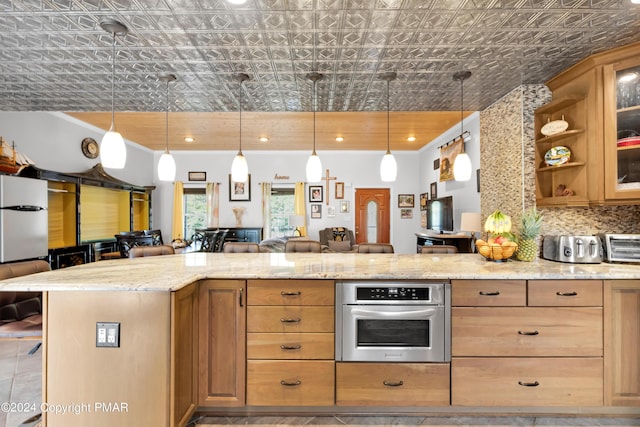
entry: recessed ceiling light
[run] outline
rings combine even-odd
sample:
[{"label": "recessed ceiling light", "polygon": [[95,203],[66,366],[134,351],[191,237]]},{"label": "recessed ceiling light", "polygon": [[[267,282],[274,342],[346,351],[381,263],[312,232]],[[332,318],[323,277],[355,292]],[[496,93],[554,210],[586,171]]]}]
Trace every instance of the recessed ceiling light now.
[{"label": "recessed ceiling light", "polygon": [[414,136],[410,136],[406,139],[410,142],[412,142],[416,140],[416,137]]},{"label": "recessed ceiling light", "polygon": [[263,142],[268,142],[269,140],[269,138],[264,136],[262,137],[261,138],[260,136],[259,141],[265,143]]},{"label": "recessed ceiling light", "polygon": [[640,0],[631,0],[631,3],[634,4],[640,4]]},{"label": "recessed ceiling light", "polygon": [[341,136],[339,136],[334,139],[338,142],[343,142],[344,140],[345,139]]},{"label": "recessed ceiling light", "polygon": [[188,136],[184,138],[184,141],[188,143],[194,142],[195,140],[195,138]]},{"label": "recessed ceiling light", "polygon": [[232,4],[239,5],[246,3],[246,0],[228,0],[226,1]]}]

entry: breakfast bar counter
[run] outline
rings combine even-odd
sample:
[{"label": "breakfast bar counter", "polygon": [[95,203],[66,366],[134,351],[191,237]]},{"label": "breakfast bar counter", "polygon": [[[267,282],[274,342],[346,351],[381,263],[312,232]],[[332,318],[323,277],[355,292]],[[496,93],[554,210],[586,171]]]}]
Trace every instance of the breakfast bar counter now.
[{"label": "breakfast bar counter", "polygon": [[[0,281],[0,291],[43,291],[43,418],[45,427],[104,426],[186,426],[194,414],[236,414],[423,413],[456,414],[519,413],[640,415],[640,381],[637,377],[640,334],[633,325],[640,324],[640,264],[564,264],[539,259],[533,262],[488,262],[477,254],[429,255],[425,254],[287,253],[234,254],[214,253],[190,253],[186,254],[102,261]],[[401,284],[405,281],[451,282],[451,361],[432,363],[362,363],[334,359],[334,338],[338,333],[334,320],[334,288],[343,280],[374,281]],[[390,384],[382,375],[392,375],[392,386],[377,390],[377,383]],[[501,296],[483,301],[479,294]],[[579,298],[564,298],[578,290]],[[296,355],[302,345],[306,352]]]},{"label": "breakfast bar counter", "polygon": [[20,277],[0,282],[0,291],[166,291],[176,291],[200,279],[321,279],[344,280],[358,279],[377,280],[445,280],[466,279],[471,280],[548,279],[640,279],[640,264],[567,264],[538,259],[533,262],[489,262],[477,254],[455,254],[439,255],[417,254],[297,253],[226,254],[197,252],[180,255],[102,261],[34,275]]}]

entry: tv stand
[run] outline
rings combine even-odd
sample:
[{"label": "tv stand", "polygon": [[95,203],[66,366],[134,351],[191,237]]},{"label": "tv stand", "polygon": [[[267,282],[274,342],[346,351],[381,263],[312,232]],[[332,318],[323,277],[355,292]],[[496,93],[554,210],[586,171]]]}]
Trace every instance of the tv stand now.
[{"label": "tv stand", "polygon": [[458,247],[458,252],[463,253],[472,253],[471,237],[464,234],[452,234],[433,232],[426,230],[422,232],[416,232],[415,234],[417,238],[417,248],[416,246],[417,253],[421,253],[422,246],[429,245],[450,245]]}]

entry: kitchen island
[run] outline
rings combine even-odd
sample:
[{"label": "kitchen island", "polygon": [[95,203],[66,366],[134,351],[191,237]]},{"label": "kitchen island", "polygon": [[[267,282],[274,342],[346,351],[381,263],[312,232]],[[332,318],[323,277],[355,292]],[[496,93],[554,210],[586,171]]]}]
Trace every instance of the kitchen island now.
[{"label": "kitchen island", "polygon": [[[566,414],[640,414],[637,371],[640,338],[633,336],[620,341],[622,325],[637,324],[640,295],[640,266],[625,264],[567,265],[548,261],[492,263],[475,254],[438,255],[360,254],[229,254],[193,253],[182,255],[103,261],[0,282],[0,290],[44,291],[43,401],[46,405],[46,426],[175,426],[184,425],[194,412],[231,413],[253,412],[288,413],[328,413],[346,411],[371,413],[398,412],[462,413],[535,412]],[[600,302],[586,302],[587,308],[560,307],[562,313],[573,318],[574,312],[592,322],[594,312],[602,319],[593,333],[604,341],[593,353],[578,348],[574,356],[548,358],[540,352],[529,357],[510,357],[504,362],[553,363],[565,361],[585,363],[585,369],[599,368],[589,379],[577,378],[577,388],[601,389],[600,397],[578,397],[572,405],[555,406],[539,396],[541,404],[508,406],[498,401],[477,404],[467,395],[453,396],[453,404],[382,408],[377,405],[326,405],[249,405],[244,394],[248,387],[250,400],[265,393],[252,393],[251,387],[262,387],[254,367],[279,366],[279,361],[268,364],[246,354],[247,331],[251,332],[253,317],[247,318],[246,308],[265,303],[251,303],[252,289],[265,288],[265,284],[308,283],[331,288],[339,280],[451,280],[454,297],[453,346],[453,369],[460,362],[460,374],[467,371],[492,376],[487,367],[476,362],[503,362],[492,356],[470,357],[462,345],[469,337],[456,341],[456,319],[466,319],[465,312],[485,313],[467,302],[456,312],[456,289],[465,289],[476,283],[494,283],[509,289],[521,289],[523,301],[505,304],[515,308],[493,310],[514,316],[514,309],[526,313],[546,313],[547,308],[529,307],[531,298],[544,283],[572,282],[600,296]],[[98,322],[119,324],[119,347],[96,347]],[[315,356],[306,366],[334,366],[328,356]],[[453,392],[461,376],[451,372]],[[340,389],[332,380],[326,390]],[[456,359],[456,346],[462,356]],[[518,364],[506,368],[519,370]],[[573,396],[563,396],[571,403]]]}]

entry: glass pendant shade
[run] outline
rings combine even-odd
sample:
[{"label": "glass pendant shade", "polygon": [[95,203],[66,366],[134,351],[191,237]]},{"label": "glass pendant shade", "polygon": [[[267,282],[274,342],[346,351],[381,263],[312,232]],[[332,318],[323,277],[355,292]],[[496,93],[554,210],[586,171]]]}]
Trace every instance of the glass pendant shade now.
[{"label": "glass pendant shade", "polygon": [[242,152],[242,86],[243,82],[249,79],[248,74],[240,73],[234,77],[240,82],[238,98],[239,102],[239,150],[232,162],[231,169],[231,179],[236,182],[248,182],[248,163]]},{"label": "glass pendant shade", "polygon": [[176,164],[174,159],[172,155],[167,151],[161,155],[158,164],[158,174],[159,180],[164,181],[174,181],[176,173]]},{"label": "glass pendant shade", "polygon": [[233,181],[238,182],[246,182],[248,179],[248,164],[245,157],[241,152],[237,152],[239,153],[234,157],[231,168],[231,176]]},{"label": "glass pendant shade", "polygon": [[308,159],[306,166],[306,176],[307,182],[320,182],[322,178],[322,164],[320,158],[314,151]]},{"label": "glass pendant shade", "polygon": [[468,154],[463,152],[459,154],[455,157],[453,169],[454,179],[457,181],[466,181],[470,180],[472,171],[472,167],[471,160]]},{"label": "glass pendant shade", "polygon": [[121,169],[125,167],[127,153],[125,143],[120,133],[116,131],[112,128],[106,132],[101,141],[100,150],[101,164],[106,168]]},{"label": "glass pendant shade", "polygon": [[386,81],[387,87],[387,150],[380,164],[380,177],[383,182],[394,182],[397,177],[397,162],[390,149],[390,120],[389,83],[397,77],[395,72],[388,72],[383,74],[380,78]]},{"label": "glass pendant shade", "polygon": [[111,98],[112,104],[111,106],[112,120],[110,129],[106,132],[102,139],[100,147],[100,155],[102,166],[106,168],[120,169],[124,168],[126,161],[126,146],[123,137],[115,129],[115,64],[116,52],[115,47],[117,34],[123,36],[127,34],[128,30],[126,26],[118,21],[111,20],[107,20],[100,23],[102,28],[113,35],[112,54],[112,61]]},{"label": "glass pendant shade", "polygon": [[394,156],[389,152],[384,155],[382,160],[380,164],[380,174],[382,182],[395,182],[397,175],[397,163]]}]

